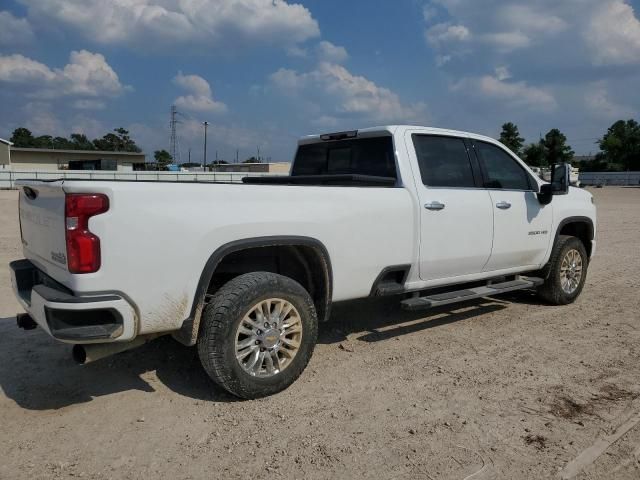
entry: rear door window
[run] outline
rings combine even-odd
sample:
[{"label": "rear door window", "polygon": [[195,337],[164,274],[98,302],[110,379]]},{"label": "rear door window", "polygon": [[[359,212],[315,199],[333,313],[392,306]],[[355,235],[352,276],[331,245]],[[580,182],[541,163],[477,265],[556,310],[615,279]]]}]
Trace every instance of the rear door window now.
[{"label": "rear door window", "polygon": [[362,175],[397,178],[395,159],[392,139],[389,135],[384,137],[361,138],[349,140],[330,141],[299,146],[291,172],[291,176],[312,175],[339,175],[343,174]]},{"label": "rear door window", "polygon": [[476,187],[472,167],[463,138],[441,136],[414,134],[412,136],[422,180],[424,185],[432,187],[472,188]]}]

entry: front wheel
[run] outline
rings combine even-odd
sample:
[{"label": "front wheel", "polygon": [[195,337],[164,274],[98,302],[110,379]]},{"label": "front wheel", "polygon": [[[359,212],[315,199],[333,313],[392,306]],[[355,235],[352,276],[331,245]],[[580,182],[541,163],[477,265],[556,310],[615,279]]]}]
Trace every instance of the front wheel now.
[{"label": "front wheel", "polygon": [[589,259],[583,243],[577,237],[561,235],[554,246],[550,260],[548,276],[542,286],[538,288],[538,295],[547,302],[556,305],[563,305],[571,303],[579,296],[583,288],[586,278]]},{"label": "front wheel", "polygon": [[214,296],[204,309],[197,346],[201,362],[208,375],[218,384],[236,396],[249,399],[262,397],[282,391],[292,384],[301,374],[311,357],[317,338],[317,315],[310,295],[301,285],[288,277],[266,272],[256,272],[239,276],[225,284]]}]

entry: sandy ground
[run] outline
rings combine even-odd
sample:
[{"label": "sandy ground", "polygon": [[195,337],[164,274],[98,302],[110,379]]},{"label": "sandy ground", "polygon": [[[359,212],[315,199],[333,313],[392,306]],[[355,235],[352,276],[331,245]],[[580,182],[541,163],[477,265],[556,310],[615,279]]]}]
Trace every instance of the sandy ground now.
[{"label": "sandy ground", "polygon": [[[567,464],[625,422],[640,419],[640,311],[640,188],[592,189],[599,209],[598,253],[590,268],[586,288],[577,303],[564,307],[544,306],[527,292],[420,314],[402,312],[394,299],[356,302],[336,308],[331,322],[321,326],[319,343],[308,369],[290,389],[273,397],[256,401],[237,401],[212,384],[200,367],[194,350],[183,347],[169,339],[160,339],[142,348],[82,367],[72,364],[69,346],[59,344],[38,330],[27,332],[15,328],[16,303],[10,290],[7,261],[20,257],[16,192],[0,191],[0,479],[67,478],[349,478],[557,478]],[[576,477],[584,479],[636,479],[640,477],[640,424],[632,428]]]}]

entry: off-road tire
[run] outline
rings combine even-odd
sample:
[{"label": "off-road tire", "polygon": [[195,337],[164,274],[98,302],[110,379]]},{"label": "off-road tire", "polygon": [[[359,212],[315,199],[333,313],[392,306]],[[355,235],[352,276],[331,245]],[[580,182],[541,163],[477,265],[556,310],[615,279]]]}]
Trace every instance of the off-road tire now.
[{"label": "off-road tire", "polygon": [[[205,370],[214,382],[235,396],[246,399],[253,399],[275,394],[289,387],[301,374],[311,358],[317,339],[318,320],[313,302],[309,294],[300,284],[288,277],[268,272],[255,272],[236,277],[220,288],[214,295],[203,311],[197,345],[200,360]],[[297,309],[302,323],[302,340],[298,351],[288,367],[271,377],[264,378],[252,376],[243,369],[237,360],[235,351],[236,329],[249,310],[259,301],[274,297],[288,301]]]},{"label": "off-road tire", "polygon": [[[554,305],[564,305],[573,303],[580,294],[584,286],[587,274],[589,259],[584,245],[581,240],[572,236],[560,235],[554,245],[548,266],[548,275],[543,285],[537,288],[538,296],[545,301]],[[569,294],[562,289],[561,284],[560,273],[562,261],[565,256],[572,249],[577,250],[582,258],[582,275],[575,291]]]}]

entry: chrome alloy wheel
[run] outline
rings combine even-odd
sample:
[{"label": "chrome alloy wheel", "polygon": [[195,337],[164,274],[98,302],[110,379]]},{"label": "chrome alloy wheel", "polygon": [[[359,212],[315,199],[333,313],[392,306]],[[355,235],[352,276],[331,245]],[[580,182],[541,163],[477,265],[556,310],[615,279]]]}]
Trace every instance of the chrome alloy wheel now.
[{"label": "chrome alloy wheel", "polygon": [[562,290],[567,294],[573,294],[577,289],[580,283],[582,276],[582,272],[583,266],[582,257],[577,249],[572,249],[567,252],[562,261],[560,271],[560,281]]},{"label": "chrome alloy wheel", "polygon": [[276,298],[270,298],[261,301],[252,307],[244,317],[237,328],[235,339],[235,348],[236,358],[243,370],[253,376],[260,377],[271,377],[281,372],[290,365],[300,348],[302,337],[302,321],[296,308],[288,301]]}]

